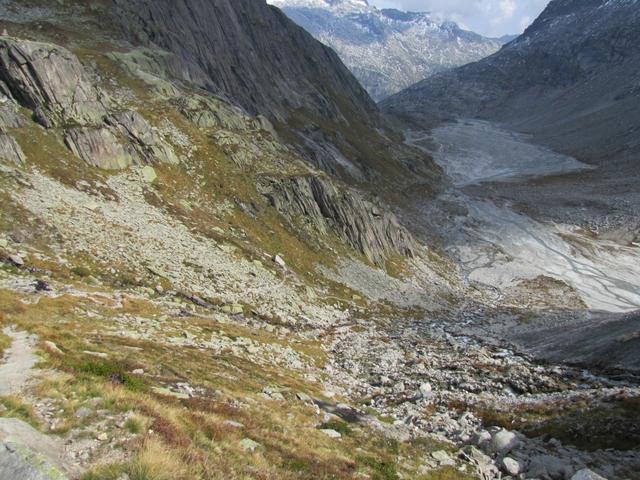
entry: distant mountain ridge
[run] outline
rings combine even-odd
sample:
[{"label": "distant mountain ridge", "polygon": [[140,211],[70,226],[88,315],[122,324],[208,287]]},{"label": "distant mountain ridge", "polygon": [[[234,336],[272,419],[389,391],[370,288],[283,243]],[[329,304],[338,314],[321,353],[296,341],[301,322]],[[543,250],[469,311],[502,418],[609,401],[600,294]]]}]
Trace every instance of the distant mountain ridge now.
[{"label": "distant mountain ridge", "polygon": [[509,36],[499,39],[491,39],[462,29],[455,22],[445,21],[430,13],[406,12],[394,9],[379,9],[372,6],[365,0],[270,0],[270,3],[282,9],[284,13],[322,42],[335,50],[374,99],[378,101],[435,73],[483,58],[495,52],[506,42],[514,38]]},{"label": "distant mountain ridge", "polygon": [[538,18],[522,35],[488,58],[431,77],[382,102],[383,110],[422,123],[454,117],[477,117],[504,122],[519,130],[535,134],[546,143],[559,150],[596,163],[607,163],[613,158],[637,159],[640,149],[640,44],[637,37],[640,30],[640,2],[636,0],[553,0]]}]

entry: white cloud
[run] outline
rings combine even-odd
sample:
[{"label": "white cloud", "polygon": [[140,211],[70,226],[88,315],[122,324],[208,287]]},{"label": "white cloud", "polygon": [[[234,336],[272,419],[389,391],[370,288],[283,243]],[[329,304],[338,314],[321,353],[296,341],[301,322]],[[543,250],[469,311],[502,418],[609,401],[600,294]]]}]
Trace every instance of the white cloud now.
[{"label": "white cloud", "polygon": [[482,34],[492,36],[498,36],[510,33],[520,33],[538,16],[550,0],[369,0],[370,3],[381,8],[396,8],[404,10],[427,11],[440,14],[446,18],[456,21],[468,28]]}]

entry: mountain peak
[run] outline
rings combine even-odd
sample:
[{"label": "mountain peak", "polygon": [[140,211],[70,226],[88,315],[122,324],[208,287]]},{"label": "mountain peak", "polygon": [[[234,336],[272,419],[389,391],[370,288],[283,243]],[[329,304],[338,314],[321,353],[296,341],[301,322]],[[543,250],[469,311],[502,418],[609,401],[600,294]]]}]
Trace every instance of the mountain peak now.
[{"label": "mountain peak", "polygon": [[427,12],[407,12],[395,9],[378,9],[364,0],[269,0],[272,4],[279,7],[293,20],[321,41],[335,50],[375,100],[380,100],[440,71],[480,59],[497,51],[503,43],[497,39],[490,39],[463,30],[455,23]]}]

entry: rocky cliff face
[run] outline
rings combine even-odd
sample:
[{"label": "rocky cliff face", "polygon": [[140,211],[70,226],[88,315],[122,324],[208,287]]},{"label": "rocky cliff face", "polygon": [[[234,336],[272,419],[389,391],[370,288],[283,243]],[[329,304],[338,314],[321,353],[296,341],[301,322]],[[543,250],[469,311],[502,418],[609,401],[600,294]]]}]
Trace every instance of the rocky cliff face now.
[{"label": "rocky cliff face", "polygon": [[483,60],[431,77],[388,99],[382,104],[385,111],[419,120],[457,116],[476,116],[507,121],[519,129],[538,134],[553,146],[586,159],[602,161],[615,157],[636,155],[640,146],[638,141],[640,93],[637,76],[640,65],[640,46],[636,40],[640,21],[640,9],[636,0],[592,0],[586,1],[554,0],[524,34],[497,53]]},{"label": "rocky cliff face", "polygon": [[303,27],[323,43],[333,48],[375,100],[379,101],[435,73],[480,59],[497,51],[505,42],[501,39],[491,39],[462,29],[453,22],[440,20],[435,16],[427,13],[405,12],[393,9],[378,9],[363,2],[344,0],[337,1],[313,0],[272,0],[271,3],[282,9],[290,18]]},{"label": "rocky cliff face", "polygon": [[348,116],[356,115],[372,123],[376,121],[377,111],[373,102],[332,50],[319,43],[275,8],[268,6],[264,1],[250,0],[188,0],[183,2],[138,0],[133,1],[115,0],[115,17],[130,38],[149,45],[154,45],[174,54],[169,63],[171,73],[176,77],[215,92],[225,94],[253,114],[262,113],[275,118],[286,119],[294,109],[304,109],[322,118],[339,121]]},{"label": "rocky cliff face", "polygon": [[[4,92],[2,129],[19,128],[27,123],[22,119],[18,121],[14,105],[18,104],[32,111],[34,119],[47,129],[58,128],[62,133],[66,145],[75,154],[89,164],[104,169],[122,169],[134,164],[159,162],[177,163],[178,159],[170,146],[155,133],[144,118],[137,112],[125,111],[110,101],[103,91],[95,86],[77,57],[65,48],[48,43],[28,41],[5,36],[0,38],[0,78]],[[25,158],[18,144],[9,135],[4,135],[1,147],[4,157],[21,164]]]},{"label": "rocky cliff face", "polygon": [[[0,84],[5,95],[1,110],[0,158],[15,165],[23,165],[29,160],[13,135],[30,124],[19,111],[20,107],[29,110],[34,120],[49,131],[73,154],[90,166],[108,170],[120,170],[139,165],[179,165],[181,161],[174,145],[136,109],[132,109],[130,102],[122,100],[123,90],[110,90],[101,80],[101,72],[86,66],[70,50],[52,43],[30,41],[8,35],[0,37]],[[206,87],[214,88],[209,76],[203,69],[200,76],[189,74],[179,82],[169,71],[178,64],[186,72],[200,64],[188,56],[172,55],[170,61],[162,66],[151,61],[143,62],[144,54],[135,49],[129,53],[108,53],[113,61],[130,74],[152,85],[156,101],[166,101],[196,128],[209,132],[212,140],[239,169],[253,168],[264,156],[283,154],[288,149],[279,142],[270,122],[262,115],[253,116],[246,110],[223,98],[231,93],[217,90],[219,96],[195,92],[193,88]],[[375,207],[344,187],[338,187],[327,177],[312,176],[306,184],[278,176],[271,177],[269,192],[264,191],[265,182],[259,182],[264,193],[280,213],[290,218],[294,215],[304,215],[322,235],[335,234],[340,240],[380,265],[391,255],[413,255],[416,245],[412,237],[384,208]],[[215,58],[216,68],[235,72],[236,60]],[[252,106],[275,116],[270,106],[260,100]],[[152,58],[168,57],[165,50],[145,51]],[[239,80],[226,79],[236,88],[247,87]],[[258,2],[250,2],[253,8],[272,10]],[[325,53],[330,52],[309,37],[310,42]],[[254,81],[265,82],[256,76],[259,70],[250,70]],[[287,167],[273,169],[271,173],[286,173]],[[283,20],[296,34],[307,35]],[[277,104],[277,109],[285,109],[287,103],[285,99]],[[154,24],[153,31],[163,33],[164,29]],[[253,85],[250,91],[268,92]],[[270,139],[259,143],[255,138],[263,136]],[[184,149],[189,142],[185,139],[178,147]],[[227,13],[241,14],[227,6]],[[300,170],[300,159],[295,157],[294,163]],[[237,60],[246,57],[236,50]],[[282,29],[271,25],[277,35]],[[144,15],[145,9],[140,8],[136,13]],[[304,87],[296,93],[304,96]],[[347,74],[348,83],[354,80]],[[338,155],[336,146],[331,151]],[[189,29],[197,35],[198,29]],[[327,136],[326,145],[332,145]]]},{"label": "rocky cliff face", "polygon": [[[184,2],[137,0],[133,1],[111,0],[115,8],[109,10],[115,23],[132,44],[164,52],[156,57],[156,69],[164,75],[204,89],[234,103],[253,115],[262,114],[274,123],[283,137],[313,164],[349,182],[376,182],[380,185],[400,184],[413,181],[421,182],[438,170],[417,150],[410,156],[398,136],[389,131],[375,104],[334,52],[291,21],[278,9],[260,0],[188,0]],[[322,130],[323,142],[309,142],[307,132]],[[399,151],[405,159],[413,157],[409,162],[397,161]],[[344,157],[355,167],[344,169]]]},{"label": "rocky cliff face", "polygon": [[398,254],[411,257],[417,253],[418,244],[407,230],[401,226],[393,215],[361,197],[358,193],[338,189],[325,177],[308,175],[285,178],[262,178],[259,183],[259,189],[276,209],[291,220],[300,219],[318,234],[334,233],[346,243],[364,255],[371,261],[379,265],[384,265],[385,258]]}]

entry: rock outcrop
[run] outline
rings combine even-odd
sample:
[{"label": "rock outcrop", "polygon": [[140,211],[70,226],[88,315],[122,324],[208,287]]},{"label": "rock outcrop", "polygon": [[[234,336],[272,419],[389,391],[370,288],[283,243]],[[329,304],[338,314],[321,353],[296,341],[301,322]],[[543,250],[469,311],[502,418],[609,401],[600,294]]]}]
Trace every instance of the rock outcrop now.
[{"label": "rock outcrop", "polygon": [[379,265],[384,263],[384,259],[390,255],[397,254],[407,256],[414,256],[417,250],[417,244],[409,232],[399,224],[395,216],[381,209],[352,191],[342,191],[325,178],[313,175],[280,178],[263,177],[258,184],[259,190],[279,212],[289,219],[300,218],[318,232],[325,234],[332,232],[348,245],[365,255],[369,260]]},{"label": "rock outcrop", "polygon": [[125,148],[114,134],[107,127],[77,127],[69,130],[65,137],[65,143],[72,152],[89,164],[102,169],[110,170],[126,168],[134,163],[133,157]]},{"label": "rock outcrop", "polygon": [[107,123],[118,129],[125,137],[129,139],[132,148],[136,151],[142,162],[149,163],[157,162],[171,164],[177,164],[179,160],[172,147],[165,142],[152,128],[146,120],[137,112],[131,111],[116,114],[111,116],[107,119]]},{"label": "rock outcrop", "polygon": [[[9,37],[0,37],[0,79],[7,98],[0,109],[0,126],[4,128],[18,128],[24,126],[24,122],[12,106],[14,101],[33,111],[35,120],[47,128],[59,128],[63,131],[65,143],[71,151],[88,164],[104,169],[120,169],[136,164],[156,162],[174,164],[179,161],[174,151],[138,112],[131,111],[112,113],[102,100],[105,96],[93,83],[77,57],[66,49],[52,44],[22,40]],[[18,164],[24,162],[25,158],[18,144],[9,135],[0,135],[0,157]]]},{"label": "rock outcrop", "polygon": [[37,480],[64,480],[68,478],[66,474],[59,465],[62,454],[62,448],[56,442],[27,424],[17,419],[7,418],[0,420],[0,478],[4,479]]},{"label": "rock outcrop", "polygon": [[21,148],[14,138],[9,135],[0,132],[0,160],[11,162],[15,164],[21,164],[25,162],[26,158]]},{"label": "rock outcrop", "polygon": [[90,82],[82,65],[74,54],[61,47],[50,44],[16,39],[9,37],[0,37],[0,78],[6,85],[12,96],[25,107],[33,110],[37,121],[47,127],[71,123],[82,124],[93,124],[100,123],[107,112],[100,99],[99,91]]}]

